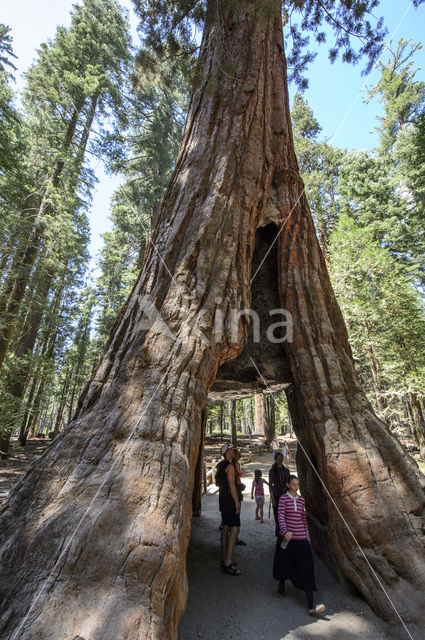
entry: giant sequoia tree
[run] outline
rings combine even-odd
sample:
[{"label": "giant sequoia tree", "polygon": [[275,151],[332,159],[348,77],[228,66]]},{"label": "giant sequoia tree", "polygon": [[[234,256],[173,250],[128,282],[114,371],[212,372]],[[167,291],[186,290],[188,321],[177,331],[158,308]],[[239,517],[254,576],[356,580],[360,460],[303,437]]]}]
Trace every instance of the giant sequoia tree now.
[{"label": "giant sequoia tree", "polygon": [[[3,639],[82,638],[93,640],[175,638],[186,598],[185,553],[188,545],[194,472],[200,444],[202,415],[210,386],[243,370],[245,378],[236,382],[250,386],[263,377],[269,386],[280,381],[291,385],[288,397],[294,428],[315,469],[302,456],[297,463],[312,514],[312,533],[341,577],[353,582],[380,614],[391,620],[397,616],[389,600],[410,630],[420,618],[425,569],[423,555],[425,498],[418,469],[375,415],[358,383],[340,311],[337,307],[300,179],[292,141],[279,1],[223,3],[213,0],[204,31],[198,73],[176,167],[159,214],[138,282],[118,317],[103,356],[81,398],[75,418],[16,487],[2,513],[2,604],[0,624]],[[238,312],[250,308],[268,311],[279,306],[293,314],[293,340],[259,349],[249,337],[249,316]],[[354,9],[377,3],[342,3],[339,18],[349,20],[354,31],[361,17]],[[337,2],[299,2],[309,11],[334,8]],[[326,492],[315,478],[316,469],[325,483]]]}]

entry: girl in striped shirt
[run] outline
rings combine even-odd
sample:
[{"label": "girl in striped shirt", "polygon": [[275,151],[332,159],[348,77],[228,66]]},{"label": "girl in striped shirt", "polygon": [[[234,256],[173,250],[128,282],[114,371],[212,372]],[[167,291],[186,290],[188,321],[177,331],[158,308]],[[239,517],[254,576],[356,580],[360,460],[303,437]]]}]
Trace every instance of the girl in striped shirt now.
[{"label": "girl in striped shirt", "polygon": [[298,494],[299,482],[297,476],[291,475],[287,483],[288,491],[280,497],[278,509],[278,517],[280,532],[276,547],[273,572],[275,579],[279,580],[279,586],[278,593],[283,596],[285,580],[289,578],[295,587],[305,591],[310,615],[321,613],[326,609],[324,604],[315,604],[312,593],[317,590],[315,579],[312,553],[308,538],[304,497]]}]

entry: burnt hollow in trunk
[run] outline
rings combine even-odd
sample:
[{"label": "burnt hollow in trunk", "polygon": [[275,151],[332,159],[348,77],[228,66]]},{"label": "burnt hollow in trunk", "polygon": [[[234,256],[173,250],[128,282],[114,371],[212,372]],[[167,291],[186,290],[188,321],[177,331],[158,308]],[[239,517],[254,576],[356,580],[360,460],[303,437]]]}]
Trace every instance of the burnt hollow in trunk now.
[{"label": "burnt hollow in trunk", "polygon": [[256,230],[255,245],[251,268],[251,305],[247,314],[251,319],[245,346],[239,355],[234,359],[223,363],[219,368],[214,382],[209,391],[208,400],[213,401],[227,399],[240,399],[261,392],[269,393],[283,390],[291,384],[292,378],[280,340],[285,337],[285,327],[277,327],[273,329],[273,335],[276,341],[271,341],[266,333],[271,334],[272,324],[279,324],[282,316],[278,312],[281,308],[278,283],[277,242],[278,228],[274,222],[268,222],[265,226],[261,226]]},{"label": "burnt hollow in trunk", "polygon": [[[92,640],[175,640],[187,593],[185,559],[189,538],[195,471],[200,451],[202,416],[211,386],[229,382],[242,386],[257,385],[250,356],[275,389],[291,383],[291,414],[299,441],[313,453],[311,459],[329,492],[326,496],[327,512],[312,505],[318,481],[300,479],[307,506],[320,522],[311,535],[324,537],[341,572],[356,585],[375,610],[390,621],[396,619],[392,605],[376,580],[377,575],[412,633],[422,624],[423,593],[425,589],[423,476],[375,414],[357,380],[343,319],[334,296],[300,178],[292,140],[280,2],[262,3],[260,16],[253,12],[253,2],[223,3],[223,15],[206,25],[199,57],[200,80],[194,88],[179,154],[138,280],[117,319],[103,356],[79,401],[76,416],[14,489],[0,517],[0,635],[6,640],[51,640],[78,636]],[[281,344],[279,362],[268,351],[274,347],[253,345],[234,367],[248,340],[249,322],[242,317],[234,337],[231,316],[253,306],[261,316],[261,295],[266,309],[283,307],[293,317],[293,341]],[[253,272],[262,240],[271,248],[273,221],[280,232],[258,275]],[[214,330],[217,317],[224,317],[223,334],[216,340]],[[156,309],[155,321],[146,325],[146,308]],[[216,75],[231,61],[236,73]],[[261,287],[261,270],[273,269]],[[276,281],[280,300],[275,307]],[[347,533],[347,523],[359,544]]]}]

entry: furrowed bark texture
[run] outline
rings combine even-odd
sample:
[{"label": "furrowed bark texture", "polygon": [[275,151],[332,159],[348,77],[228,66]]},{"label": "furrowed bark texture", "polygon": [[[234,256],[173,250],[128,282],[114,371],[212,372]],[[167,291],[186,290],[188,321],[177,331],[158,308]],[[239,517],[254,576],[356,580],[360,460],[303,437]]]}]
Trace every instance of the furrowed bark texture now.
[{"label": "furrowed bark texture", "polygon": [[[4,640],[48,640],[81,637],[87,640],[174,640],[186,599],[185,556],[188,544],[195,468],[200,445],[202,412],[220,364],[239,355],[247,337],[247,321],[243,316],[232,337],[232,313],[251,306],[251,264],[258,224],[276,224],[281,303],[294,315],[294,340],[281,352],[294,377],[289,397],[294,424],[303,446],[308,449],[339,508],[359,539],[370,562],[407,617],[412,621],[423,581],[423,495],[414,466],[406,462],[400,448],[372,412],[356,380],[341,314],[335,302],[302,189],[292,144],[279,5],[269,17],[260,19],[241,8],[205,30],[200,57],[201,81],[193,95],[176,168],[155,226],[153,241],[137,284],[118,318],[103,357],[80,402],[75,420],[58,437],[15,489],[0,519],[2,572],[0,632]],[[302,479],[315,519],[321,538],[329,527],[330,556],[385,617],[394,617],[328,496],[321,491],[307,464]],[[159,313],[154,323],[145,318],[156,308]]]},{"label": "furrowed bark texture", "polygon": [[293,377],[293,384],[288,399],[295,430],[300,443],[297,454],[297,461],[302,491],[308,498],[308,509],[312,516],[310,523],[317,551],[333,564],[340,577],[353,583],[378,613],[386,619],[407,624],[415,637],[416,623],[420,629],[420,605],[425,587],[424,478],[417,466],[374,413],[359,384],[347,339],[345,326],[331,288],[323,256],[315,236],[313,224],[301,185],[295,181],[292,185],[287,184],[284,198],[291,203],[291,213],[279,238],[281,304],[292,313],[294,320],[293,344],[286,344],[286,351]]},{"label": "furrowed bark texture", "polygon": [[[176,168],[160,212],[141,276],[117,322],[101,363],[80,402],[78,414],[16,488],[1,518],[3,606],[0,621],[1,638],[27,640],[82,637],[88,640],[174,639],[186,599],[185,556],[189,538],[193,476],[199,448],[201,415],[219,364],[238,355],[246,332],[242,322],[234,343],[231,339],[231,311],[250,307],[250,268],[257,225],[266,204],[276,163],[289,139],[285,123],[277,121],[284,87],[281,28],[278,19],[260,22],[241,9],[205,32],[200,61],[204,76],[193,96]],[[161,314],[161,319],[146,329],[146,297]],[[223,319],[223,335],[214,343],[210,338],[214,327]],[[220,72],[230,62],[237,64],[234,74]]]}]

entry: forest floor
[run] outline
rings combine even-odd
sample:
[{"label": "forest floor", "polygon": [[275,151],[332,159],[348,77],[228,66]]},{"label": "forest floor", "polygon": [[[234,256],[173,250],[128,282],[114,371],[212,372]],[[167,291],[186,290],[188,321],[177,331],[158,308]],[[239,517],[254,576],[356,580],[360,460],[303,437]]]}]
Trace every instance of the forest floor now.
[{"label": "forest floor", "polygon": [[209,487],[210,493],[203,498],[201,518],[193,518],[190,544],[187,557],[187,569],[189,589],[187,608],[179,627],[179,640],[314,640],[325,638],[329,640],[380,640],[396,638],[402,640],[403,636],[398,628],[393,635],[390,627],[377,617],[363,599],[346,593],[342,587],[330,574],[319,558],[315,556],[316,579],[319,590],[315,600],[326,604],[326,612],[321,618],[309,616],[306,606],[304,594],[287,583],[286,594],[283,598],[277,594],[277,583],[272,576],[272,566],[275,544],[273,511],[269,520],[269,499],[267,495],[264,513],[264,523],[255,520],[255,503],[249,498],[254,469],[261,468],[265,479],[273,460],[271,452],[255,457],[251,463],[245,465],[243,472],[243,481],[246,486],[241,514],[242,523],[240,537],[247,542],[247,546],[236,546],[234,557],[243,575],[236,577],[222,574],[220,570],[220,543],[218,497],[215,485]]},{"label": "forest floor", "polygon": [[37,438],[27,439],[25,447],[20,447],[16,441],[12,441],[9,451],[8,459],[4,460],[0,460],[0,505],[5,501],[10,490],[20,477],[29,467],[33,461],[40,457],[46,447],[51,441],[48,439]]}]

